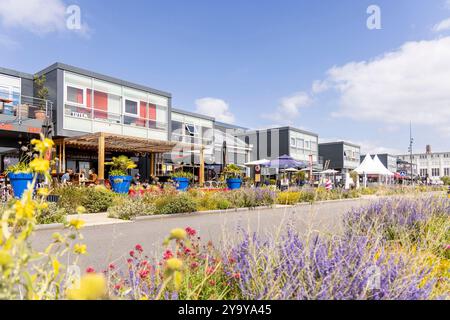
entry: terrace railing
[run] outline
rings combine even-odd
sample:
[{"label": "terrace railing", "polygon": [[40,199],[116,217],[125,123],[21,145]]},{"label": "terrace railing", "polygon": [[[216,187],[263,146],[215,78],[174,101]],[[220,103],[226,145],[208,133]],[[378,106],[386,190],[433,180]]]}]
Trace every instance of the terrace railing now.
[{"label": "terrace railing", "polygon": [[51,101],[37,98],[35,97],[20,95],[22,96],[13,97],[13,99],[9,99],[7,92],[0,92],[0,97],[7,100],[12,100],[11,102],[0,102],[0,114],[2,122],[18,122],[25,121],[31,119],[35,119],[43,121],[47,119],[52,119],[52,115],[53,105]]},{"label": "terrace railing", "polygon": [[77,105],[66,104],[64,108],[64,115],[69,117],[106,123],[140,127],[143,128],[159,130],[167,130],[167,124],[168,123],[145,118],[137,115],[124,114],[107,111],[103,109],[93,108]]}]

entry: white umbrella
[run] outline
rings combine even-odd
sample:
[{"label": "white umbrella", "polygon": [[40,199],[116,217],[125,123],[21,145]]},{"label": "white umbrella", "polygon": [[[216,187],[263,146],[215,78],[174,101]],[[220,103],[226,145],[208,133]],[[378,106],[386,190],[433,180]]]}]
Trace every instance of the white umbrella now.
[{"label": "white umbrella", "polygon": [[263,165],[261,166],[268,165],[270,162],[270,160],[264,159],[260,159],[262,160],[251,161],[253,162],[248,162],[243,165],[248,166],[252,166]]},{"label": "white umbrella", "polygon": [[300,171],[294,168],[289,168],[282,171],[289,172],[298,172]]},{"label": "white umbrella", "polygon": [[330,169],[320,172],[320,174],[335,174],[339,172],[340,171],[332,170],[334,169]]}]

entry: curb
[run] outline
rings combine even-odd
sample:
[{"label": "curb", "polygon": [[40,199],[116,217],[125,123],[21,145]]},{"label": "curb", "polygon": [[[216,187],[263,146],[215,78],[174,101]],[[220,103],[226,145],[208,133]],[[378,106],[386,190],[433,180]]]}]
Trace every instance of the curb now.
[{"label": "curb", "polygon": [[50,224],[44,224],[36,225],[35,229],[36,231],[43,230],[49,230],[64,229],[64,224],[60,223],[54,223]]}]

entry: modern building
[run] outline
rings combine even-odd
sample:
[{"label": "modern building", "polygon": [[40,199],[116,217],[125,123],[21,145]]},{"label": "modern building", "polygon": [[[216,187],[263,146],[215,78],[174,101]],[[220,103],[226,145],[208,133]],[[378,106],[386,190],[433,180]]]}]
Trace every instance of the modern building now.
[{"label": "modern building", "polygon": [[18,163],[21,152],[18,146],[25,149],[30,139],[38,137],[41,130],[46,130],[51,122],[53,105],[50,101],[41,99],[35,98],[35,93],[33,75],[4,68],[0,68],[0,173],[4,170],[6,165]]},{"label": "modern building", "polygon": [[[412,161],[413,165],[417,168],[417,174],[423,179],[429,178],[433,180],[437,180],[445,176],[450,176],[450,151],[446,152],[432,152],[431,147],[427,146],[425,153],[418,153],[412,154]],[[398,155],[398,158],[402,161],[411,162],[411,154],[404,154],[402,155]]]},{"label": "modern building", "polygon": [[320,143],[319,146],[319,156],[322,157],[325,165],[325,169],[331,169],[339,171],[341,174],[345,174],[357,168],[360,164],[360,146],[355,144],[343,141],[338,141],[334,142]]},{"label": "modern building", "polygon": [[[381,162],[389,171],[394,173],[398,172],[398,157],[390,154],[385,153],[383,154],[376,154],[380,160]],[[360,158],[361,163],[362,162],[366,155],[362,155]],[[373,159],[374,157],[375,159],[375,155],[371,155]]]},{"label": "modern building", "polygon": [[[226,140],[227,162],[243,163],[249,161],[251,146],[241,141],[234,135],[227,132],[236,133],[244,128],[220,123],[213,118],[172,108],[170,93],[61,63],[56,63],[33,75],[6,69],[0,69],[0,147],[2,170],[5,166],[5,157],[11,153],[11,159],[7,159],[9,163],[18,161],[17,152],[20,148],[18,141],[27,141],[49,127],[56,145],[53,155],[56,162],[55,172],[62,172],[69,167],[76,172],[98,167],[99,179],[104,175],[104,168],[101,164],[118,154],[125,154],[133,158],[138,164],[137,170],[144,177],[167,175],[177,165],[191,166],[199,176],[206,171],[204,165],[218,165],[222,163],[221,157],[216,159]],[[46,85],[49,92],[47,100],[36,99],[36,84],[33,80],[35,76],[46,76]],[[42,110],[46,113],[44,117],[36,115]]]},{"label": "modern building", "polygon": [[288,155],[297,160],[304,162],[308,165],[312,163],[315,168],[321,169],[322,162],[319,157],[318,148],[318,134],[292,127],[287,126],[283,127],[245,131],[236,135],[246,143],[253,146],[251,157],[252,160],[268,159],[271,160],[283,155]]}]

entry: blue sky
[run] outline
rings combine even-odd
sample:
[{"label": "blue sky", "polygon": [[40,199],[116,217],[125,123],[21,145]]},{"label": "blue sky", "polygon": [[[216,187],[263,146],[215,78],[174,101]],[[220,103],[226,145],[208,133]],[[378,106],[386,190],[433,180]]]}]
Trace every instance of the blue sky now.
[{"label": "blue sky", "polygon": [[[444,0],[366,0],[278,1],[269,0],[227,1],[162,1],[0,0],[0,66],[32,73],[58,61],[172,92],[174,107],[215,115],[220,119],[253,128],[287,124],[317,132],[324,139],[343,139],[362,144],[367,152],[407,152],[409,121],[413,121],[416,149],[421,152],[430,143],[434,150],[450,150],[450,66],[447,61],[450,53],[450,4]],[[81,8],[82,30],[66,30],[64,8],[74,3]],[[372,3],[381,8],[381,30],[369,30],[365,24],[369,16],[366,11]]]}]

